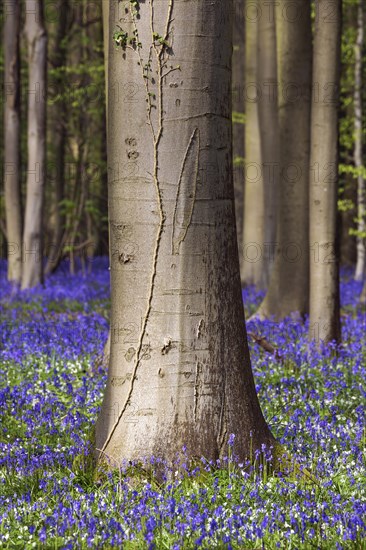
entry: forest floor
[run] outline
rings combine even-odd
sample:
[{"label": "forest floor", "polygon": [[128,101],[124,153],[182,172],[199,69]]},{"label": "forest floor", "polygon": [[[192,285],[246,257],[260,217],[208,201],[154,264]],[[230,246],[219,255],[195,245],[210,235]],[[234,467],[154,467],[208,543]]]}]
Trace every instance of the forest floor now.
[{"label": "forest floor", "polygon": [[[75,458],[83,453],[101,402],[106,375],[102,367],[93,367],[102,350],[108,333],[109,289],[108,261],[102,258],[92,261],[91,272],[69,275],[66,263],[47,280],[44,287],[13,295],[6,281],[6,264],[0,263],[0,282],[2,290],[0,301],[0,548],[53,548],[72,549],[76,548],[179,549],[209,548],[274,549],[359,549],[366,548],[366,428],[365,424],[366,370],[366,311],[356,304],[363,285],[353,282],[350,272],[344,271],[342,277],[342,321],[343,343],[337,354],[331,344],[318,353],[307,341],[307,322],[288,320],[281,323],[249,322],[248,330],[263,336],[280,350],[281,360],[250,341],[253,369],[260,401],[267,420],[275,436],[292,454],[294,460],[313,474],[314,482],[293,472],[286,475],[269,475],[265,463],[261,472],[238,462],[233,455],[220,464],[204,463],[189,472],[183,463],[177,465],[172,480],[160,484],[141,470],[115,473],[95,481]],[[262,297],[253,287],[242,291],[247,313],[252,314]]]}]

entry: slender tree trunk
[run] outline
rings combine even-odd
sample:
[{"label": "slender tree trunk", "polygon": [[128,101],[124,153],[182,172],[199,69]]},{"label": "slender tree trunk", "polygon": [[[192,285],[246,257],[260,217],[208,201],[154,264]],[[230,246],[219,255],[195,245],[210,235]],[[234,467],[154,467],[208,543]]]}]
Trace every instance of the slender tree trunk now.
[{"label": "slender tree trunk", "polygon": [[[341,102],[339,116],[346,124],[341,136],[339,151],[341,165],[352,166],[354,163],[354,116],[355,110],[354,101],[350,101],[351,95],[354,99],[355,79],[355,70],[354,63],[347,63],[352,49],[354,54],[354,44],[357,33],[357,19],[358,5],[353,2],[342,2],[342,39],[345,43],[342,53],[341,78]],[[348,265],[354,267],[357,261],[357,247],[355,231],[357,227],[357,179],[351,171],[346,171],[342,176],[339,198],[345,207],[340,209],[341,227],[341,248],[340,265]]]},{"label": "slender tree trunk", "polygon": [[[101,140],[100,157],[103,168],[101,172],[101,187],[102,191],[99,197],[98,205],[100,216],[104,218],[108,215],[107,196],[107,182],[108,178],[107,171],[107,117],[108,89],[107,79],[108,71],[108,51],[110,38],[109,25],[109,1],[103,0],[102,5],[102,26],[101,28],[103,36],[103,50],[105,85],[105,103],[102,115],[101,125],[103,137]],[[109,240],[108,231],[102,220],[99,226],[99,239],[98,254],[105,254],[109,253],[109,248],[108,244]]]},{"label": "slender tree trunk", "polygon": [[238,246],[240,254],[242,250],[242,232],[243,228],[244,170],[243,161],[244,163],[244,65],[245,47],[244,2],[234,2],[233,41],[233,54],[232,65],[233,69],[232,78],[232,104],[234,116],[233,117],[233,148],[234,170],[233,176],[234,186],[236,224],[238,239]]},{"label": "slender tree trunk", "polygon": [[351,173],[347,173],[343,175],[344,181],[344,190],[341,197],[345,201],[349,202],[351,206],[347,209],[340,212],[341,226],[340,235],[341,233],[340,242],[340,265],[355,266],[357,259],[356,238],[353,231],[350,235],[350,230],[356,229],[355,220],[357,216],[356,210],[357,208],[357,190],[355,183],[354,175]]},{"label": "slender tree trunk", "polygon": [[[108,140],[108,71],[109,49],[109,45],[112,39],[109,28],[109,22],[110,12],[109,1],[103,0],[103,31],[104,53],[105,81],[105,89],[106,107],[105,112],[106,116],[106,120],[105,125],[107,142]],[[108,337],[104,349],[104,363],[107,364],[109,363],[110,355],[110,351],[111,333],[109,329]],[[111,264],[110,249],[110,236],[108,230],[108,251]],[[108,167],[107,147],[105,147],[104,154],[104,158]],[[108,185],[108,169],[105,180]],[[100,207],[104,208],[104,204],[102,202]]]},{"label": "slender tree trunk", "polygon": [[362,109],[362,54],[364,38],[364,13],[363,8],[364,0],[359,0],[357,23],[357,36],[355,48],[355,86],[354,97],[355,119],[355,135],[354,156],[355,166],[359,172],[357,178],[357,228],[358,232],[357,241],[357,260],[355,274],[355,280],[362,281],[366,266],[366,248],[365,244],[366,222],[366,195],[365,182],[362,173],[363,166],[362,149],[362,120],[363,116]]},{"label": "slender tree trunk", "polygon": [[277,198],[279,170],[279,134],[278,111],[278,88],[276,47],[275,0],[261,0],[259,5],[262,15],[259,19],[258,36],[258,70],[257,78],[260,95],[258,106],[258,115],[260,135],[261,156],[264,192],[264,240],[261,252],[263,260],[263,286],[268,287],[273,260],[272,256],[276,235]]},{"label": "slender tree trunk", "polygon": [[[203,6],[195,0],[183,2],[171,0],[138,3],[137,14],[131,2],[123,0],[117,9],[111,10],[110,29],[120,25],[133,41],[124,48],[110,48],[108,125],[109,203],[112,266],[111,354],[104,400],[96,428],[96,446],[99,459],[109,456],[113,465],[145,456],[160,456],[171,462],[186,443],[188,455],[214,459],[228,455],[228,435],[237,434],[233,451],[241,457],[250,457],[251,450],[275,443],[260,410],[251,369],[243,317],[233,194],[231,101],[232,1],[213,0]],[[115,93],[126,91],[126,82],[136,83],[135,94],[117,102]],[[207,166],[218,166],[207,182],[200,176]],[[134,172],[128,164],[132,161],[136,163]]]},{"label": "slender tree trunk", "polygon": [[111,39],[110,35],[109,26],[109,0],[102,0],[103,29],[104,54],[105,79],[105,88],[106,106],[106,110],[108,105],[108,69],[109,43]]},{"label": "slender tree trunk", "polygon": [[[88,138],[88,130],[91,126],[90,114],[88,110],[88,102],[79,101],[77,114],[75,117],[75,128],[71,143],[75,165],[75,176],[73,184],[73,207],[68,224],[69,230],[65,239],[70,257],[70,274],[76,273],[76,259],[79,255],[79,241],[85,237],[84,231],[85,227],[84,211],[88,195],[89,177],[87,170],[88,150],[90,141]],[[88,58],[88,45],[89,41],[88,30],[88,4],[87,0],[82,0],[77,6],[76,23],[81,39],[81,43],[79,47],[72,52],[72,64],[75,68],[77,72],[76,82],[75,83],[80,90],[86,90],[90,82],[90,78],[84,68]]]},{"label": "slender tree trunk", "polygon": [[243,240],[241,262],[241,278],[243,284],[255,284],[262,289],[265,281],[262,248],[264,241],[264,226],[265,222],[264,203],[264,190],[259,127],[258,118],[258,102],[261,90],[258,85],[257,73],[258,63],[257,49],[258,39],[258,18],[246,17],[245,24],[245,88],[246,92],[245,103],[245,171],[244,194],[243,235]]},{"label": "slender tree trunk", "polygon": [[365,281],[362,292],[360,296],[360,303],[362,304],[366,304],[366,281]]},{"label": "slender tree trunk", "polygon": [[[65,226],[65,218],[61,206],[61,202],[64,198],[65,180],[65,157],[67,126],[67,102],[62,96],[55,104],[53,110],[54,117],[53,132],[53,141],[55,165],[55,185],[54,194],[55,218],[54,231],[48,259],[45,270],[46,275],[55,270],[58,265],[62,255],[62,243]],[[66,64],[67,52],[67,48],[65,40],[67,34],[68,20],[69,0],[58,0],[58,7],[59,17],[57,20],[55,51],[53,59],[53,65],[54,69],[59,70]],[[58,72],[54,83],[62,95],[64,95],[64,77]]]},{"label": "slender tree trunk", "polygon": [[[317,16],[315,26],[313,65],[313,90],[317,85],[325,96],[313,102],[311,124],[311,151],[310,164],[313,168],[310,174],[310,240],[312,251],[310,259],[310,338],[319,342],[340,341],[339,284],[339,250],[337,245],[336,232],[338,188],[338,120],[340,77],[341,31],[341,0],[334,2],[334,11],[331,21],[325,21],[325,16],[328,0],[316,0],[315,5]],[[328,94],[329,82],[333,87],[332,93]]]},{"label": "slender tree trunk", "polygon": [[4,123],[4,176],[5,198],[6,229],[8,245],[8,280],[20,286],[22,273],[22,233],[21,210],[20,177],[20,67],[19,44],[20,16],[20,5],[18,0],[13,0],[6,3],[4,18],[4,42],[5,84]]},{"label": "slender tree trunk", "polygon": [[42,282],[42,217],[46,159],[46,75],[47,53],[47,37],[43,17],[43,0],[26,0],[25,4],[26,14],[26,21],[25,28],[28,44],[29,87],[28,98],[28,156],[27,179],[27,190],[25,214],[22,285],[23,289],[32,287]]},{"label": "slender tree trunk", "polygon": [[268,292],[256,315],[260,318],[275,316],[278,320],[296,312],[303,314],[309,311],[309,237],[308,204],[310,134],[311,70],[312,43],[310,13],[310,4],[308,0],[295,0],[288,5],[284,15],[283,4],[276,3],[276,18],[279,82],[280,173],[276,240],[277,244],[275,258]]}]

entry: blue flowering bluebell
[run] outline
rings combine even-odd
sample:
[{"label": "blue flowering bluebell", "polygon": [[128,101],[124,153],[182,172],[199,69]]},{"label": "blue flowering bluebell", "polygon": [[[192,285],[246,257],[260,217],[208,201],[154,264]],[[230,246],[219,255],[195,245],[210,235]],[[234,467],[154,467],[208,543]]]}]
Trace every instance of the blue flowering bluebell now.
[{"label": "blue flowering bluebell", "polygon": [[[286,446],[296,464],[316,477],[317,483],[308,483],[300,476],[289,474],[266,475],[263,461],[256,470],[248,463],[238,463],[235,457],[235,434],[227,434],[231,456],[216,462],[202,458],[191,467],[185,448],[170,470],[159,457],[146,457],[143,470],[126,465],[102,479],[94,479],[76,460],[89,452],[88,441],[101,404],[106,377],[103,367],[97,364],[108,334],[109,288],[108,259],[102,258],[92,262],[91,272],[69,275],[65,264],[43,286],[13,294],[6,280],[6,263],[0,262],[1,299],[0,310],[0,548],[7,548],[121,548],[126,541],[139,548],[282,548],[285,544],[292,548],[361,548],[366,534],[365,402],[366,390],[366,321],[364,311],[356,305],[363,284],[353,281],[349,271],[343,271],[341,288],[343,345],[336,352],[332,344],[319,349],[307,343],[308,321],[288,319],[278,323],[269,320],[249,322],[248,330],[259,333],[279,348],[284,361],[280,362],[253,342],[249,342],[257,390],[266,419],[278,441]],[[247,312],[255,311],[264,294],[248,286],[243,292]],[[165,483],[142,472],[165,467]],[[271,462],[274,449],[263,448],[256,458]]]}]

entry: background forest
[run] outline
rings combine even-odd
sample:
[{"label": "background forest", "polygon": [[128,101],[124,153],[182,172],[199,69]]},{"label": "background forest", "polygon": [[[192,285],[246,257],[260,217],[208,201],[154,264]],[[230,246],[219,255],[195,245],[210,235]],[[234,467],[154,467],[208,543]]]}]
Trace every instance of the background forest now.
[{"label": "background forest", "polygon": [[[34,85],[35,94],[45,98],[47,106],[45,175],[48,181],[44,188],[43,255],[52,260],[45,268],[47,273],[56,268],[61,258],[70,258],[72,271],[74,257],[84,258],[108,253],[107,201],[106,192],[107,171],[106,164],[106,127],[102,3],[85,0],[44,0],[44,24],[47,35],[47,84],[45,94]],[[357,190],[364,187],[365,165],[365,87],[361,85],[365,77],[364,14],[360,15],[361,6],[357,0],[343,0],[341,87],[339,118],[340,130],[340,153],[338,205],[341,234],[341,265],[358,265],[356,279],[361,280],[365,261],[364,242],[365,234],[364,221],[362,217],[364,192]],[[245,29],[251,29],[259,11],[257,2],[235,1],[234,5],[236,12],[234,23],[233,84],[232,92],[233,110],[234,169],[238,241],[242,266],[254,251],[247,248],[253,234],[243,241],[243,206],[245,177],[251,182],[258,183],[250,164],[259,160],[260,136],[249,125],[248,134],[256,136],[257,143],[247,145],[254,156],[247,159],[250,168],[245,169],[244,139],[245,109],[257,103],[253,85],[257,77],[253,68],[253,55],[248,54],[249,62],[245,63]],[[20,14],[20,94],[19,98],[20,128],[20,161],[21,211],[24,211],[27,179],[27,118],[29,90],[27,45],[24,10]],[[0,221],[2,258],[7,257],[4,187],[0,199]],[[123,98],[133,106],[136,84],[127,82]],[[256,211],[255,205],[257,198],[256,189],[253,197],[248,196],[247,209]],[[4,53],[2,40],[0,63],[1,78],[4,82]],[[2,17],[14,9],[11,2],[5,2],[2,8]],[[2,90],[4,102],[11,97],[10,87],[3,86]],[[4,108],[0,120],[2,130],[0,140],[4,139]],[[0,151],[4,175],[4,140]],[[261,11],[270,13],[270,8],[263,6]],[[51,253],[57,249],[56,258]]]},{"label": "background forest", "polygon": [[[20,13],[20,86],[19,108],[21,122],[20,129],[20,174],[22,205],[24,211],[27,176],[27,127],[28,97],[33,89],[37,101],[45,97],[47,106],[46,125],[46,162],[43,171],[46,175],[47,184],[44,188],[44,219],[42,230],[44,237],[44,255],[50,257],[50,251],[57,248],[60,256],[54,264],[46,266],[46,272],[56,267],[59,260],[66,256],[72,259],[76,256],[83,257],[87,254],[108,254],[107,220],[105,97],[102,16],[102,2],[69,2],[64,0],[59,2],[44,2],[44,23],[47,34],[47,82],[45,91],[38,85],[30,86],[24,10]],[[2,189],[1,204],[2,251],[6,258],[4,191]],[[5,2],[1,9],[10,13],[15,9],[10,2]],[[1,62],[2,80],[4,82],[4,53],[2,48]],[[3,99],[5,101],[10,88],[3,87]],[[1,153],[4,167],[4,142],[2,142]],[[4,129],[4,110],[1,111],[1,124]],[[0,137],[4,141],[4,130]]]},{"label": "background forest", "polygon": [[0,112],[0,158],[3,177],[0,194],[0,548],[250,549],[364,549],[366,530],[366,185],[366,6],[364,0],[232,0],[185,0],[5,0],[1,7],[1,48],[2,108]]}]

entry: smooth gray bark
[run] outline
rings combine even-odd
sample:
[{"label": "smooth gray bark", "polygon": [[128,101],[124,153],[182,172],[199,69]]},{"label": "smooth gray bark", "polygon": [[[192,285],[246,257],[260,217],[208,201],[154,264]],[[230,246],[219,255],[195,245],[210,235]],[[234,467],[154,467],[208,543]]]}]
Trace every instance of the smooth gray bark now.
[{"label": "smooth gray bark", "polygon": [[[315,168],[310,173],[310,242],[312,246],[312,253],[310,259],[310,322],[309,337],[319,343],[340,340],[339,283],[339,253],[336,236],[337,228],[338,174],[338,122],[341,44],[341,0],[334,2],[334,9],[331,21],[326,20],[324,16],[329,0],[317,0],[315,5],[318,15],[315,24],[313,63],[313,90],[317,85],[324,95],[312,104],[311,135],[311,150],[310,165]],[[331,82],[332,94],[327,93]]]},{"label": "smooth gray bark", "polygon": [[[125,51],[113,46],[109,53],[108,156],[109,170],[109,211],[111,242],[111,354],[105,395],[96,428],[96,454],[101,461],[107,456],[115,468],[124,460],[140,459],[145,456],[160,456],[171,462],[186,444],[188,456],[203,456],[212,460],[228,454],[228,435],[236,434],[234,453],[248,458],[253,450],[274,443],[259,406],[251,369],[243,317],[233,193],[231,101],[232,3],[215,0],[203,6],[195,0],[140,2],[138,18],[129,0],[111,5],[110,29],[119,25],[136,41],[126,45]],[[218,167],[207,174],[206,168]]]},{"label": "smooth gray bark", "polygon": [[241,263],[241,279],[243,284],[253,284],[262,289],[265,283],[265,276],[264,259],[262,253],[262,249],[265,238],[265,209],[264,205],[265,199],[261,152],[261,146],[258,113],[258,103],[261,91],[258,82],[258,17],[252,18],[246,17],[245,24],[245,141],[244,147],[245,151],[244,211],[243,216],[243,229]]},{"label": "smooth gray bark", "polygon": [[[65,178],[65,160],[67,129],[67,101],[61,97],[53,107],[52,139],[54,152],[55,177],[54,190],[54,228],[48,261],[45,270],[46,275],[55,270],[59,264],[62,256],[62,242],[65,229],[65,218],[61,206],[61,202],[64,198]],[[58,10],[60,15],[57,22],[55,52],[53,54],[53,68],[58,70],[66,64],[67,51],[66,38],[68,27],[68,20],[69,0],[58,0]],[[58,73],[54,81],[57,90],[63,90],[64,77]]]},{"label": "smooth gray bark", "polygon": [[280,169],[276,242],[276,252],[268,292],[256,315],[260,318],[273,316],[279,319],[295,313],[303,314],[308,312],[309,304],[309,160],[310,149],[311,75],[312,43],[310,11],[310,4],[308,0],[294,0],[291,4],[291,11],[283,13],[283,3],[276,3],[276,15],[279,85]]},{"label": "smooth gray bark", "polygon": [[43,0],[26,0],[25,4],[26,14],[25,30],[28,44],[28,68],[29,72],[28,85],[28,153],[27,176],[27,188],[25,214],[22,285],[22,289],[33,287],[41,282],[42,278],[42,217],[46,162],[46,76],[47,54],[47,37],[43,19]]},{"label": "smooth gray bark", "polygon": [[258,114],[264,195],[264,226],[263,231],[264,241],[261,245],[261,252],[263,263],[263,271],[262,278],[264,287],[268,287],[273,260],[272,253],[276,237],[276,225],[279,170],[279,132],[278,109],[278,88],[276,47],[275,0],[261,0],[259,4],[262,15],[259,19],[258,30],[257,53],[258,59],[257,80],[261,96],[258,103]]},{"label": "smooth gray bark", "polygon": [[22,273],[22,231],[21,208],[20,179],[20,67],[19,44],[20,18],[20,5],[18,0],[7,1],[4,17],[4,38],[5,90],[4,115],[4,176],[5,198],[6,229],[8,245],[8,280],[20,285]]}]

